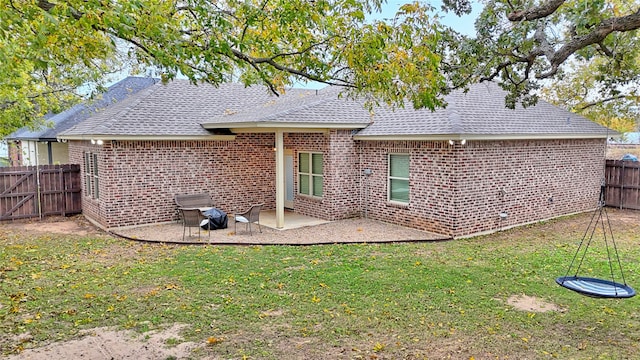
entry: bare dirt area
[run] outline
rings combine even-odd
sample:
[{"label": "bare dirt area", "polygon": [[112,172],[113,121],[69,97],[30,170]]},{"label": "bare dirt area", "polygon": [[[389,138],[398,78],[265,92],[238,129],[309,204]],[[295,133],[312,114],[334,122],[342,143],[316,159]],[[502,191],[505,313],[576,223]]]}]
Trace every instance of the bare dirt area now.
[{"label": "bare dirt area", "polygon": [[[187,325],[175,324],[173,326],[163,329],[142,334],[136,334],[130,331],[117,331],[107,328],[98,328],[84,331],[81,338],[65,342],[55,343],[40,348],[28,349],[17,355],[7,357],[10,360],[86,359],[98,360],[125,359],[147,360],[166,359],[179,359],[188,358],[192,351],[197,348],[198,344],[190,342],[181,342],[180,331]],[[169,340],[180,343],[173,347],[166,346]]]},{"label": "bare dirt area", "polygon": [[563,311],[560,307],[555,304],[547,302],[539,298],[531,296],[523,295],[513,295],[507,299],[507,303],[516,309],[522,311],[533,312],[538,313],[542,313],[550,311]]},{"label": "bare dirt area", "polygon": [[10,221],[1,223],[0,228],[10,234],[46,233],[55,234],[72,234],[80,236],[89,236],[106,235],[106,233],[95,226],[80,214],[75,216],[67,217],[54,216],[41,219],[34,219]]}]

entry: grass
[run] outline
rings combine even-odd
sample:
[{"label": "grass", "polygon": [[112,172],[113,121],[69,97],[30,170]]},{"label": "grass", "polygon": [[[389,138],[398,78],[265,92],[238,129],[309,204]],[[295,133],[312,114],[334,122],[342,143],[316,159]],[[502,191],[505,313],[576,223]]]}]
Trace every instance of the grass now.
[{"label": "grass", "polygon": [[[332,245],[301,247],[273,246],[256,247],[208,246],[200,247],[145,245],[102,236],[27,236],[0,229],[0,339],[0,347],[5,355],[26,348],[71,339],[82,330],[109,325],[144,332],[167,324],[182,323],[190,325],[182,335],[187,340],[207,344],[193,353],[194,358],[206,357],[266,359],[327,358],[446,358],[467,359],[504,358],[537,359],[551,358],[616,359],[636,357],[640,341],[640,317],[637,298],[625,300],[603,300],[584,297],[555,285],[554,278],[564,274],[587,224],[588,213],[476,238],[434,243]],[[639,215],[632,214],[634,220],[615,222],[616,239],[622,259],[640,259],[637,241]],[[555,304],[564,310],[547,312],[520,311],[507,304],[508,297],[527,294]],[[603,244],[593,243],[585,273],[606,279],[608,264]],[[628,284],[640,284],[638,261],[622,261]],[[30,341],[22,342],[15,335],[30,333]],[[177,346],[178,339],[169,339],[167,346]]]}]

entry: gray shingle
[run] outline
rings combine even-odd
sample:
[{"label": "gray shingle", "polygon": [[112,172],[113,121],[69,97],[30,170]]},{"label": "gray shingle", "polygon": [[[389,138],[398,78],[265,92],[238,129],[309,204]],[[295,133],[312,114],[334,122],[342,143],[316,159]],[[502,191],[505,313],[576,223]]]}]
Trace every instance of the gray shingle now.
[{"label": "gray shingle", "polygon": [[135,77],[128,77],[109,87],[107,91],[95,99],[78,104],[60,113],[47,116],[47,120],[52,126],[34,130],[24,127],[18,130],[7,137],[10,140],[27,140],[54,141],[57,135],[74,126],[82,122],[103,109],[118,103],[124,99],[156,83],[158,79]]},{"label": "gray shingle", "polygon": [[96,115],[65,133],[64,135],[161,136],[171,137],[182,136],[204,136],[212,134],[200,125],[214,118],[224,118],[225,114],[235,114],[248,111],[260,112],[272,105],[292,99],[308,91],[292,89],[280,97],[276,97],[263,87],[257,86],[246,87],[242,84],[232,83],[223,84],[218,87],[207,84],[195,85],[186,80],[175,80],[165,84],[158,84]]},{"label": "gray shingle", "polygon": [[415,110],[410,107],[394,111],[384,108],[377,109],[374,124],[359,132],[358,136],[364,137],[369,136],[449,135],[467,136],[500,135],[538,136],[543,135],[599,135],[606,136],[608,129],[583,117],[540,100],[535,106],[524,108],[518,105],[514,110],[505,107],[506,92],[494,83],[474,84],[467,93],[456,91],[446,96],[447,107],[433,112],[427,109]]},{"label": "gray shingle", "polygon": [[350,101],[339,98],[339,88],[328,87],[321,90],[298,90],[289,91],[286,95],[255,107],[240,110],[236,113],[228,113],[213,117],[203,127],[216,127],[216,124],[269,123],[275,124],[280,123],[315,124],[362,124],[361,128],[370,122],[369,112],[358,102]]},{"label": "gray shingle", "polygon": [[447,96],[448,108],[432,111],[427,109],[415,110],[409,104],[406,108],[393,110],[387,107],[376,107],[373,114],[364,108],[361,102],[338,97],[339,89],[329,87],[319,91],[299,89],[291,89],[279,97],[274,96],[265,87],[228,83],[217,87],[207,84],[195,85],[185,80],[175,80],[167,84],[157,84],[107,108],[64,133],[69,136],[114,136],[194,137],[212,135],[208,129],[260,126],[336,126],[343,125],[363,129],[356,135],[364,140],[368,137],[438,136],[451,135],[480,137],[499,135],[537,136],[572,135],[592,135],[605,136],[607,129],[584,118],[542,101],[535,106],[527,108],[507,109],[504,105],[505,92],[496,84],[486,83],[473,85],[467,94],[460,91],[454,92]]}]

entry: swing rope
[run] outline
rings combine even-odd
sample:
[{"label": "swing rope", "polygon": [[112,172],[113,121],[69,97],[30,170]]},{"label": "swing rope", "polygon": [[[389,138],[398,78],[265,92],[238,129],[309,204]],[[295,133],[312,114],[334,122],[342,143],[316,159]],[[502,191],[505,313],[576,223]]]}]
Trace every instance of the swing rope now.
[{"label": "swing rope", "polygon": [[[604,175],[603,176],[598,203],[598,205],[593,214],[565,275],[556,279],[556,283],[563,287],[577,292],[583,295],[599,298],[628,298],[635,295],[635,290],[628,286],[625,279],[623,270],[608,214],[605,207],[605,195],[606,187]],[[578,275],[599,224],[600,224],[606,249],[611,281],[594,278],[584,277]],[[612,257],[607,230],[609,231],[611,242],[622,280],[622,284],[615,281]],[[568,276],[581,251],[582,255],[577,266],[573,276]],[[606,171],[606,153],[607,145],[605,142],[605,154],[604,165]],[[608,140],[608,129],[607,131],[607,142]]]},{"label": "swing rope", "polygon": [[[603,210],[607,219],[608,226],[611,237],[611,242],[612,242],[616,258],[620,272],[622,282],[626,287],[627,285],[625,278],[624,273],[620,259],[619,254],[615,240],[613,236],[613,233],[606,208],[603,206],[602,210]],[[610,256],[609,257],[609,263],[612,279],[615,282],[612,262]],[[605,242],[607,241],[606,237],[606,233],[604,230],[604,221],[603,224],[603,232],[605,235]],[[609,247],[607,244],[607,251],[609,255],[609,248]]]}]

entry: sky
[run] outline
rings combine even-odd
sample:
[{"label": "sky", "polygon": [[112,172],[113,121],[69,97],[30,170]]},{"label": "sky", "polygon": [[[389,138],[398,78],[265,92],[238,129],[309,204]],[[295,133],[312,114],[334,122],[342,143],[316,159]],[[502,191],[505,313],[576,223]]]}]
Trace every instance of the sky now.
[{"label": "sky", "polygon": [[[471,36],[475,34],[474,23],[482,8],[482,5],[475,2],[472,5],[472,10],[471,14],[459,17],[452,13],[443,13],[441,10],[442,1],[438,0],[432,0],[430,1],[426,0],[425,3],[430,3],[439,13],[442,16],[441,23],[449,26],[460,33]],[[392,18],[395,14],[401,5],[412,2],[414,0],[386,0],[388,1],[383,7],[380,18]]]}]

